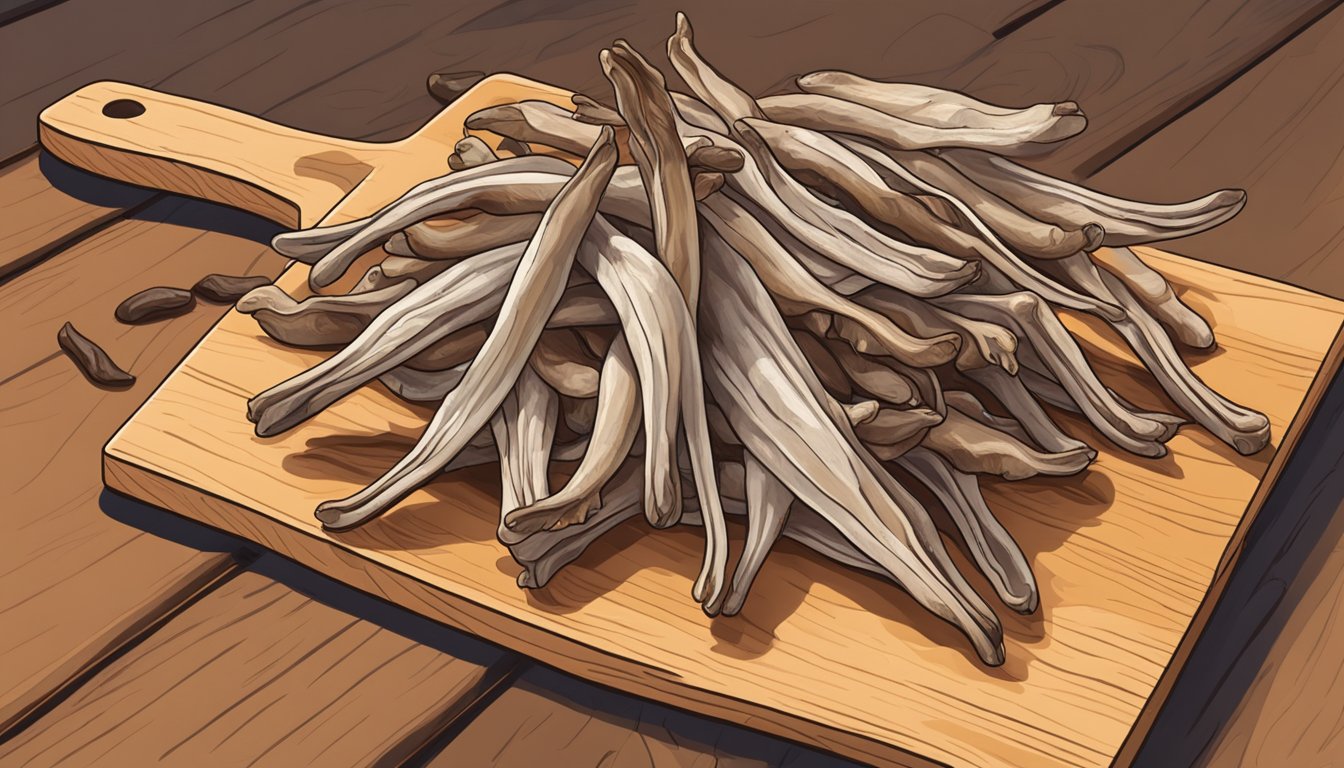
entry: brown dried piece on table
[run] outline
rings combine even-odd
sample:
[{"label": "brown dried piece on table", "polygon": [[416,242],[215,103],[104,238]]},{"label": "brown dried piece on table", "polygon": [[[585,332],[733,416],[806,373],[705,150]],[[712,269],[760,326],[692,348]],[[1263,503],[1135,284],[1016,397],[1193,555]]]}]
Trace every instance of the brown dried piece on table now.
[{"label": "brown dried piece on table", "polygon": [[237,276],[212,273],[200,279],[191,289],[192,293],[206,301],[223,304],[233,304],[252,290],[271,283],[271,279],[264,276]]},{"label": "brown dried piece on table", "polygon": [[135,382],[136,378],[116,364],[101,347],[77,331],[70,322],[66,322],[58,332],[57,336],[58,344],[77,366],[85,376],[96,384],[112,387],[127,387]]},{"label": "brown dried piece on table", "polygon": [[131,324],[144,323],[179,315],[190,311],[195,306],[195,298],[191,291],[168,287],[153,287],[136,293],[119,304],[114,313],[119,322]]}]

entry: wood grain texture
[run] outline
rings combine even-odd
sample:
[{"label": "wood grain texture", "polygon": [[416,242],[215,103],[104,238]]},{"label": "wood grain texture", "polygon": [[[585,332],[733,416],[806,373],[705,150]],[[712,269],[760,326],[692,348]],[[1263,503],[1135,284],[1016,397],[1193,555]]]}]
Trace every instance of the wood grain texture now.
[{"label": "wood grain texture", "polygon": [[85,185],[80,196],[56,188],[50,176],[57,176],[59,182],[78,174],[52,158],[43,156],[34,151],[0,168],[0,209],[6,213],[0,220],[0,281],[41,260],[61,245],[113,220],[130,208],[149,198],[154,193],[144,190],[136,190],[99,179]]},{"label": "wood grain texture", "polygon": [[[6,437],[0,445],[5,470],[0,491],[7,534],[0,539],[0,621],[6,628],[0,676],[0,732],[197,590],[232,562],[222,550],[204,551],[163,539],[113,519],[103,507],[100,450],[110,434],[137,408],[226,309],[202,303],[189,315],[143,326],[122,326],[112,321],[112,310],[126,295],[161,282],[189,285],[211,270],[277,274],[284,261],[259,243],[222,232],[206,233],[195,227],[203,215],[228,229],[245,229],[256,221],[197,202],[175,200],[146,210],[147,220],[119,222],[0,286],[0,320],[8,330],[0,361],[0,429]],[[133,388],[109,392],[93,386],[55,346],[56,328],[71,319],[139,378]],[[229,245],[210,251],[210,243]]]},{"label": "wood grain texture", "polygon": [[[544,591],[525,594],[513,585],[517,569],[493,538],[497,502],[486,471],[450,476],[410,496],[397,510],[352,533],[327,535],[310,515],[317,502],[346,495],[384,469],[409,444],[425,416],[372,389],[360,391],[284,438],[258,440],[242,417],[247,396],[310,365],[318,356],[266,342],[248,318],[230,314],[109,445],[106,468],[109,485],[217,527],[236,532],[352,584],[584,677],[867,760],[925,759],[958,764],[1109,765],[1154,691],[1211,587],[1225,549],[1244,532],[1244,513],[1270,463],[1270,454],[1242,459],[1194,428],[1173,440],[1169,461],[1137,461],[1106,451],[1083,481],[1022,483],[987,488],[990,503],[1030,557],[1041,584],[1043,613],[1033,618],[1005,617],[1009,661],[998,671],[978,666],[950,628],[926,617],[898,590],[785,548],[767,564],[759,591],[739,618],[710,621],[686,598],[700,545],[689,531],[642,536],[638,526],[622,527]],[[1222,342],[1220,353],[1195,362],[1197,373],[1235,400],[1250,403],[1268,413],[1279,441],[1295,439],[1289,429],[1335,337],[1344,308],[1339,302],[1145,250],[1212,322]],[[1117,343],[1074,323],[1102,359],[1102,375],[1133,400],[1145,390]],[[281,277],[281,286],[297,288],[305,277],[296,269]]]},{"label": "wood grain texture", "polygon": [[251,569],[240,574],[175,617],[167,625],[114,662],[29,728],[0,747],[0,763],[25,766],[190,765],[350,766],[397,765],[464,710],[509,669],[506,655],[444,629],[451,642],[428,645],[327,605]]},{"label": "wood grain texture", "polygon": [[654,768],[658,766],[721,767],[754,766],[840,768],[849,762],[724,723],[703,719],[653,702],[635,699],[596,687],[544,668],[533,667],[478,715],[425,765],[429,768],[490,765],[499,768],[528,768],[539,765]]},{"label": "wood grain texture", "polygon": [[949,70],[928,76],[936,84],[959,88],[995,103],[1015,104],[1072,99],[1080,104],[1089,121],[1086,130],[1034,164],[1052,172],[1084,178],[1222,88],[1248,67],[1338,4],[1332,0],[1310,0],[1303,2],[1266,2],[1238,0],[1211,0],[1207,2],[1068,0]]},{"label": "wood grain texture", "polygon": [[[94,80],[113,79],[191,95],[210,94],[213,100],[289,125],[351,139],[396,138],[407,135],[439,107],[423,88],[427,72],[449,70],[513,71],[579,89],[607,88],[594,53],[619,36],[655,54],[670,32],[674,8],[659,0],[589,0],[577,4],[544,0],[472,0],[460,3],[320,0],[298,4],[239,3],[234,0],[169,3],[140,0],[136,6],[111,6],[98,0],[69,0],[44,12],[0,28],[0,67],[14,72],[18,63],[35,76],[0,80],[0,157],[12,154],[36,141],[32,116],[57,99]],[[706,21],[705,42],[720,47],[732,40],[737,76],[752,90],[774,86],[791,67],[781,65],[780,56],[796,57],[794,67],[812,63],[838,67],[867,66],[911,72],[950,66],[993,40],[992,33],[1035,5],[1023,0],[968,0],[951,5],[935,0],[903,2],[897,15],[886,1],[868,0],[822,7],[806,0],[771,2],[766,10],[758,4],[687,0],[674,7]],[[135,23],[145,13],[153,14],[154,25]],[[816,40],[837,42],[819,50]],[[58,35],[62,46],[47,44]]]},{"label": "wood grain texture", "polygon": [[1344,273],[1339,260],[1344,251],[1344,161],[1339,138],[1344,127],[1344,11],[1338,9],[1220,93],[1088,181],[1104,191],[1142,198],[1189,199],[1217,186],[1244,187],[1250,192],[1246,210],[1227,225],[1197,236],[1168,243],[1170,249],[1205,260],[1286,281],[1337,296],[1344,296]]}]

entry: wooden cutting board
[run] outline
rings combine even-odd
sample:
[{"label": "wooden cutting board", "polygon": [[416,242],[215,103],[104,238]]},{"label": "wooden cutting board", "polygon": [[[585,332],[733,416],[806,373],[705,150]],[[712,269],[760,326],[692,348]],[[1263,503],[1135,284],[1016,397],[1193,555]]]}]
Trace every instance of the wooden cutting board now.
[{"label": "wooden cutting board", "polygon": [[[994,670],[978,664],[964,639],[888,582],[832,565],[785,541],[769,559],[741,616],[707,619],[688,595],[702,548],[696,530],[650,532],[636,520],[609,533],[541,591],[516,588],[517,567],[495,539],[498,480],[492,467],[444,476],[363,529],[326,534],[311,514],[318,501],[346,496],[384,471],[413,443],[429,412],[400,403],[377,385],[364,388],[282,438],[258,439],[244,416],[246,398],[316,363],[322,355],[272,344],[244,315],[228,313],[105,447],[104,467],[109,487],[257,542],[351,585],[588,679],[871,762],[910,765],[1036,766],[1125,764],[1131,759],[1214,605],[1250,525],[1340,361],[1344,304],[1306,291],[1153,250],[1139,249],[1215,327],[1221,347],[1194,360],[1196,373],[1228,396],[1269,414],[1274,445],[1254,457],[1240,457],[1195,426],[1181,430],[1163,461],[1142,460],[1119,453],[1082,422],[1061,415],[1064,427],[1101,450],[1096,464],[1080,477],[986,484],[987,500],[1029,556],[1041,586],[1041,609],[1027,618],[1002,610],[1008,661]],[[442,173],[466,115],[489,104],[531,97],[567,103],[565,91],[512,76],[490,77],[407,140],[376,145],[307,134],[208,104],[114,83],[94,83],[52,106],[40,118],[43,145],[63,159],[104,175],[235,205],[289,225],[344,221],[368,213],[423,179]],[[1128,399],[1150,408],[1164,404],[1118,338],[1084,319],[1068,316],[1105,380]],[[279,286],[302,294],[307,268],[299,265],[280,276]]]}]

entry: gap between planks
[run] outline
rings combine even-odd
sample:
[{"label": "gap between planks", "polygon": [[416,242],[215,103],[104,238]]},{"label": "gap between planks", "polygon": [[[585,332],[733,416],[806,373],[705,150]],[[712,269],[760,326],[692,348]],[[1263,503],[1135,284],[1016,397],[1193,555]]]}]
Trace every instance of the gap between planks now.
[{"label": "gap between planks", "polygon": [[1092,177],[1118,161],[1170,125],[1214,98],[1225,89],[1238,82],[1243,77],[1299,36],[1316,25],[1342,4],[1339,0],[1318,4],[1315,14],[1281,40],[1269,46],[1257,56],[1248,60],[1223,80],[1159,123],[1152,126],[1148,132],[1132,139],[1129,144],[1109,157],[1099,156],[1079,170],[1085,177]]},{"label": "gap between planks", "polygon": [[816,768],[842,768],[854,764],[783,739],[767,736],[745,727],[684,712],[657,702],[633,698],[583,681],[546,667],[533,666],[483,711],[457,729],[458,733],[424,764],[429,768],[488,765],[498,768],[529,768],[540,765],[577,766],[739,765],[766,766],[804,765]]},{"label": "gap between planks", "polygon": [[0,0],[0,26],[10,24],[59,4],[66,0]]},{"label": "gap between planks", "polygon": [[57,668],[33,687],[42,694],[24,703],[24,708],[8,711],[0,722],[0,745],[5,744],[39,720],[73,693],[182,612],[242,572],[250,557],[242,551],[229,555],[221,555],[203,562],[188,575],[169,585],[169,591],[163,595],[141,615],[131,615],[111,629],[110,636],[103,638],[95,652],[84,658],[74,657],[73,666]]},{"label": "gap between planks", "polygon": [[[89,238],[119,221],[136,215],[166,195],[99,179],[76,170],[49,155],[42,154],[35,147],[0,168],[0,210],[6,211],[5,222],[0,224],[0,286],[12,280],[24,271]],[[82,197],[77,197],[54,185],[49,175],[61,176],[68,184],[80,184]],[[89,199],[101,194],[104,200]]]},{"label": "gap between planks", "polygon": [[508,685],[520,658],[396,608],[377,598],[352,591],[272,554],[265,556],[167,619],[159,630],[115,658],[36,722],[0,747],[0,762],[36,766],[76,763],[132,765],[157,760],[183,764],[401,765],[461,717],[471,718],[501,685]]},{"label": "gap between planks", "polygon": [[[6,634],[5,664],[0,665],[0,722],[12,723],[114,650],[140,627],[175,609],[207,572],[242,545],[237,539],[191,531],[145,529],[129,507],[140,506],[104,491],[99,452],[107,439],[226,310],[221,306],[202,304],[187,315],[148,325],[121,326],[111,321],[113,308],[122,296],[158,282],[159,276],[189,284],[203,271],[189,245],[193,240],[224,243],[211,266],[226,271],[247,269],[250,264],[273,276],[284,264],[264,246],[221,233],[206,234],[187,226],[122,219],[103,231],[119,238],[91,238],[38,265],[21,280],[0,284],[0,318],[13,334],[0,361],[6,383],[0,389],[0,424],[8,438],[0,448],[6,468],[0,493],[7,501],[3,519],[10,532],[0,540],[0,560],[7,564],[0,582],[0,624],[16,629]],[[106,391],[92,386],[63,354],[52,354],[55,330],[64,319],[72,319],[140,378],[127,391]],[[178,200],[175,210],[187,213],[210,206]]]}]

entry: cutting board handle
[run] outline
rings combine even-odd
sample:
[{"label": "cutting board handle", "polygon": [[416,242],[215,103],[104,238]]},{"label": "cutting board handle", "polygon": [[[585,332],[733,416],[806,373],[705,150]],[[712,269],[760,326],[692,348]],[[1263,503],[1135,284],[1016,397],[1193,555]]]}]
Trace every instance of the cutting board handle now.
[{"label": "cutting board handle", "polygon": [[48,107],[39,116],[40,142],[57,157],[78,167],[128,183],[189,195],[251,211],[289,227],[312,226],[368,174],[370,144],[346,141],[300,131],[210,103],[188,99],[124,83],[105,81],[87,85]]}]

